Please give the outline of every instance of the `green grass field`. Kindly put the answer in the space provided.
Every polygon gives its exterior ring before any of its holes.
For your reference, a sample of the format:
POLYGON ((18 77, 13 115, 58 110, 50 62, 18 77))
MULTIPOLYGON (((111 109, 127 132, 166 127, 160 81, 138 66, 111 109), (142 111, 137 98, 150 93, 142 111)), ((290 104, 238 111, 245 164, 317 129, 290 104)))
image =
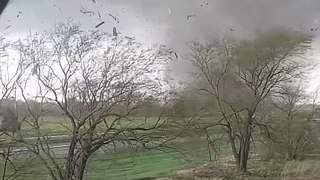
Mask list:
MULTIPOLYGON (((39 120, 40 127, 41 127, 40 131, 45 134, 48 134, 52 136, 59 135, 65 135, 70 134, 71 125, 70 121, 67 117, 61 116, 62 117, 52 116, 46 116, 39 120)), ((133 126, 134 127, 141 126, 139 127, 152 126, 156 123, 157 119, 157 118, 150 117, 146 119, 142 118, 131 118, 132 121, 123 120, 117 121, 116 126, 129 127, 133 126)), ((30 125, 30 122, 23 122, 21 128, 21 132, 24 137, 28 137, 37 135, 35 128, 30 125)), ((97 128, 98 132, 99 130, 103 131, 105 127, 104 126, 102 122, 100 127, 99 125, 97 128)), ((110 124, 113 120, 112 116, 110 117, 110 124)))
MULTIPOLYGON (((71 124, 69 120, 65 117, 61 116, 60 117, 54 116, 45 116, 38 120, 40 129, 38 130, 33 127, 32 120, 22 122, 21 124, 20 137, 24 137, 27 142, 28 138, 37 137, 38 135, 38 131, 41 132, 42 136, 52 136, 48 139, 51 143, 64 142, 69 141, 68 136, 72 133, 70 129, 71 129, 71 124)), ((151 117, 146 120, 143 118, 132 118, 133 121, 129 122, 127 120, 117 121, 116 126, 128 127, 132 126, 137 127, 148 127, 152 126, 156 123, 157 119, 152 117, 151 117)), ((10 135, 8 136, 5 134, 0 135, 0 146, 7 144, 11 141, 12 137, 12 133, 9 132, 10 135)), ((96 130, 98 132, 105 132, 105 127, 103 123, 99 126, 98 126, 96 130)), ((110 122, 112 122, 114 118, 110 117, 110 122)), ((17 137, 17 133, 16 135, 15 137, 17 137)))
MULTIPOLYGON (((93 156, 89 161, 87 165, 88 166, 85 179, 92 180, 108 179, 115 180, 125 180, 146 178, 166 176, 177 170, 196 166, 205 162, 207 162, 208 158, 206 150, 205 141, 195 139, 191 139, 188 141, 182 142, 178 142, 171 144, 182 151, 169 151, 171 152, 156 150, 126 150, 118 152, 108 153, 99 153, 93 156)), ((24 161, 20 160, 21 163, 29 162, 27 167, 17 179, 21 180, 46 179, 50 179, 47 172, 42 163, 37 160, 31 162, 27 160, 24 161)), ((1 165, 0 169, 2 169, 1 165)))
POLYGON ((89 162, 88 166, 87 179, 95 180, 106 179, 122 180, 123 179, 135 179, 153 177, 165 176, 176 170, 183 168, 187 163, 187 161, 183 159, 179 159, 178 157, 174 157, 173 154, 169 154, 159 151, 142 151, 138 152, 126 152, 117 154, 103 155, 97 155, 89 162))
MULTIPOLYGON (((208 156, 205 141, 200 139, 189 139, 189 141, 179 142, 172 143, 177 148, 181 148, 182 152, 171 151, 169 152, 165 152, 158 150, 126 150, 118 152, 108 153, 99 153, 91 157, 87 165, 87 170, 85 175, 85 179, 90 180, 99 180, 103 179, 114 180, 124 180, 147 179, 170 176, 177 170, 192 168, 208 162, 208 156)), ((281 171, 284 164, 281 162, 272 162, 255 160, 250 163, 249 170, 252 174, 249 179, 257 180, 261 179, 277 179, 281 171)), ((28 164, 27 168, 22 172, 21 176, 16 179, 20 180, 30 180, 39 179, 41 180, 50 179, 47 171, 39 161, 35 160, 28 164)), ((221 157, 231 156, 228 145, 223 146, 221 157)))
MULTIPOLYGON (((178 170, 192 168, 208 162, 209 158, 207 148, 207 144, 204 138, 200 138, 193 134, 182 139, 171 142, 170 146, 180 151, 166 150, 168 151, 162 151, 158 149, 150 150, 140 149, 122 149, 121 151, 104 153, 100 152, 92 156, 88 161, 85 176, 85 180, 98 180, 102 179, 119 180, 150 179, 158 177, 164 177, 169 176, 178 170)), ((248 179, 256 180, 263 179, 279 179, 279 176, 286 164, 286 162, 280 160, 276 161, 264 161, 258 158, 253 158, 249 164, 249 174, 248 179)), ((37 179, 42 180, 51 179, 48 175, 48 171, 40 161, 32 157, 16 158, 15 163, 19 165, 25 165, 16 179, 21 180, 32 180, 37 179)), ((45 125, 43 131, 51 135, 64 135, 68 134, 68 130, 64 126, 68 125, 66 120, 62 118, 50 117, 46 117, 44 123, 45 125)), ((221 144, 221 150, 218 158, 231 157, 231 150, 228 144, 221 144)), ((31 137, 36 133, 25 124, 22 129, 22 134, 26 137, 31 137)), ((0 165, 0 175, 3 168, 3 162, 0 165)))

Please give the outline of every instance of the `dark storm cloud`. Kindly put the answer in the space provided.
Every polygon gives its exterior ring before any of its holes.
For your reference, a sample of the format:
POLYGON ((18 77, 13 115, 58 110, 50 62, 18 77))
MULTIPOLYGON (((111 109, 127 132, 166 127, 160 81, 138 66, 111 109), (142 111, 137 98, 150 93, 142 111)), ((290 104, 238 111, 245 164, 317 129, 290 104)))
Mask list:
POLYGON ((16 39, 24 36, 30 31, 35 32, 42 31, 51 27, 54 23, 63 21, 65 22, 70 18, 72 18, 74 22, 78 22, 82 24, 84 29, 98 29, 102 31, 111 33, 114 26, 122 33, 128 36, 134 36, 145 41, 157 41, 163 39, 160 34, 158 34, 158 30, 162 30, 160 26, 153 22, 147 22, 139 9, 133 9, 129 3, 118 1, 109 1, 101 0, 94 3, 90 0, 11 0, 8 6, 3 14, 0 18, 0 33, 7 35, 11 38, 16 39), (150 33, 157 34, 154 38, 150 38, 150 33), (117 17, 117 21, 110 17, 110 15, 117 17), (106 22, 98 26, 102 21, 106 22), (93 12, 91 13, 85 13, 87 12, 93 12))
POLYGON ((182 43, 197 38, 206 38, 227 35, 242 38, 252 37, 256 33, 267 31, 274 28, 283 27, 299 31, 310 33, 310 29, 320 26, 319 18, 320 16, 320 1, 316 0, 227 0, 188 0, 143 0, 133 3, 137 1, 130 1, 130 6, 140 10, 149 20, 166 26, 165 39, 171 44, 182 43), (187 20, 187 15, 193 16, 187 20))
POLYGON ((277 27, 285 27, 305 32, 310 32, 310 29, 319 26, 320 4, 318 0, 229 0, 97 0, 95 4, 90 0, 11 0, 10 4, 3 15, 0 20, 1 23, 0 28, 3 33, 15 33, 26 32, 30 29, 36 30, 45 29, 57 21, 66 21, 67 18, 72 17, 75 21, 83 24, 85 28, 93 28, 102 21, 106 21, 104 25, 100 27, 102 30, 111 32, 113 26, 127 34, 139 36, 143 36, 150 41, 157 41, 161 40, 165 41, 173 46, 179 47, 187 41, 198 38, 204 38, 227 35, 242 38, 249 37, 258 32, 265 31, 277 27), (94 12, 94 15, 85 14, 80 12, 85 10, 94 12), (110 16, 111 15, 119 19, 116 23, 110 16), (10 25, 10 28, 4 29, 10 25))
MULTIPOLYGON (((131 2, 130 6, 139 10, 151 21, 163 25, 167 31, 162 33, 166 43, 168 44, 181 54, 186 53, 186 42, 198 39, 207 39, 226 36, 231 36, 239 38, 249 38, 254 37, 257 33, 261 33, 276 28, 286 28, 318 36, 320 31, 310 31, 320 27, 320 0, 160 0, 143 0, 136 3, 131 2)), ((190 71, 190 66, 185 60, 184 63, 179 63, 174 72, 176 76, 183 77, 183 71, 190 71)))
POLYGON ((315 26, 319 25, 319 20, 320 10, 319 12, 320 5, 320 1, 316 0, 257 0, 253 1, 249 0, 242 0, 240 1, 218 1, 217 5, 219 11, 223 17, 233 20, 237 26, 247 30, 250 32, 255 31, 263 31, 268 30, 275 27, 285 27, 304 32, 308 31, 315 26))
MULTIPOLYGON (((70 17, 76 22, 80 22, 87 29, 93 29, 97 28, 103 31, 112 33, 113 26, 124 35, 131 36, 135 36, 137 39, 150 44, 155 43, 166 44, 170 46, 179 53, 180 58, 186 51, 186 43, 195 39, 206 39, 225 36, 233 36, 239 38, 248 38, 252 37, 257 33, 263 32, 278 27, 283 27, 304 32, 311 33, 317 36, 320 32, 311 30, 320 27, 320 0, 96 0, 96 4, 91 0, 12 0, 0 18, 0 33, 8 34, 12 37, 16 38, 20 37, 24 34, 28 33, 29 29, 33 31, 40 31, 48 28, 56 22, 65 21, 70 17), (83 12, 91 10, 94 14, 83 12), (103 21, 106 23, 96 26, 103 21)), ((183 61, 176 70, 176 76, 181 76, 182 70, 188 71, 188 64, 183 61)))

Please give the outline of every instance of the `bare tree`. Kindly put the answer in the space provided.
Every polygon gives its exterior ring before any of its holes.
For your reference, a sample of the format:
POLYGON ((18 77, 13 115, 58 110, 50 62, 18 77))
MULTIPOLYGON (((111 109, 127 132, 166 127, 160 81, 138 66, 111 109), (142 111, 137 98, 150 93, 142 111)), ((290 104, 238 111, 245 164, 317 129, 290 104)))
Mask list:
POLYGON ((21 168, 18 168, 13 162, 14 157, 13 151, 14 147, 13 146, 14 143, 21 138, 20 133, 20 124, 17 115, 15 111, 15 107, 16 87, 17 83, 23 74, 24 72, 20 65, 23 64, 11 58, 9 54, 12 49, 10 43, 6 42, 4 38, 1 38, 0 43, 0 132, 1 132, 0 136, 3 140, 0 145, 0 154, 3 161, 1 172, 2 173, 1 178, 2 180, 13 178, 19 176, 21 168))
POLYGON ((14 141, 11 142, 6 144, 7 145, 2 145, 0 148, 0 159, 2 159, 1 166, 2 167, 1 171, 1 175, 0 179, 3 180, 10 180, 15 179, 19 177, 21 177, 21 175, 28 165, 28 160, 24 163, 22 164, 16 163, 16 160, 20 157, 15 153, 14 149, 15 149, 14 145, 14 141))
POLYGON ((272 33, 262 35, 252 41, 245 41, 237 42, 226 39, 203 43, 194 43, 190 45, 191 54, 191 58, 195 66, 199 70, 197 74, 201 81, 204 85, 197 90, 206 92, 216 100, 217 108, 220 112, 221 116, 213 125, 218 125, 223 126, 228 134, 232 150, 237 166, 237 170, 242 172, 247 170, 247 166, 250 150, 250 146, 252 142, 255 127, 268 134, 270 129, 264 122, 265 117, 259 117, 258 112, 262 102, 278 90, 280 85, 291 81, 302 76, 302 69, 306 67, 301 57, 309 46, 309 39, 305 36, 289 32, 281 31, 277 31, 272 33))
POLYGON ((22 75, 24 71, 20 67, 20 63, 10 58, 8 54, 10 47, 8 42, 5 42, 5 38, 1 38, 0 43, 0 100, 0 131, 13 132, 19 129, 18 119, 14 111, 14 105, 16 89, 16 83, 22 75))
MULTIPOLYGON (((132 113, 146 104, 162 102, 164 111, 168 95, 160 76, 170 55, 170 50, 151 48, 146 48, 132 39, 115 37, 103 33, 82 31, 77 24, 63 24, 59 23, 52 30, 44 35, 33 35, 24 40, 19 42, 18 47, 21 59, 31 65, 29 69, 30 77, 39 83, 37 96, 41 99, 56 104, 63 112, 69 123, 70 142, 65 164, 63 170, 51 160, 56 167, 56 171, 50 171, 52 179, 68 179, 79 180, 83 179, 87 162, 90 156, 103 147, 110 146, 133 146, 150 148, 161 145, 164 139, 161 129, 166 127, 167 118, 162 110, 157 118, 146 119, 133 117, 132 113)), ((50 159, 50 147, 46 146, 42 150, 50 159)), ((35 115, 32 119, 39 119, 35 115)), ((42 135, 40 139, 46 139, 42 135)))
POLYGON ((314 99, 305 93, 304 84, 299 84, 295 85, 291 84, 285 84, 279 88, 278 92, 272 97, 273 104, 279 112, 275 111, 274 114, 275 122, 273 122, 274 129, 272 133, 276 136, 277 140, 275 145, 278 146, 274 149, 277 150, 284 151, 286 156, 286 160, 295 160, 302 157, 303 153, 309 149, 314 141, 314 131, 312 127, 313 126, 310 121, 313 117, 314 108, 309 106, 315 106, 312 104, 310 104, 310 100, 314 99))
POLYGON ((6 147, 1 147, 1 154, 0 152, 1 157, 3 160, 2 176, 1 178, 2 180, 6 180, 8 175, 7 174, 8 168, 9 164, 13 165, 13 164, 10 158, 11 152, 12 147, 10 146, 6 147))

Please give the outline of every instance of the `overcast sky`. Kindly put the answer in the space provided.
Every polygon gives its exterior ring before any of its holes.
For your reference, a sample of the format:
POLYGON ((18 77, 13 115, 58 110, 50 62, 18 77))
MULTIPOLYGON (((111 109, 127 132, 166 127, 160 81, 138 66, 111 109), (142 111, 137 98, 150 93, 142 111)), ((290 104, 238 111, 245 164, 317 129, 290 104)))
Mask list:
MULTIPOLYGON (((0 19, 0 33, 13 40, 24 37, 29 31, 34 32, 50 28, 55 22, 66 21, 71 18, 76 22, 81 23, 85 29, 96 29, 95 26, 104 20, 106 22, 97 29, 107 32, 112 32, 112 28, 115 27, 125 36, 134 36, 138 40, 148 44, 166 44, 175 49, 181 56, 185 53, 186 47, 186 43, 195 39, 206 39, 216 37, 221 37, 226 35, 241 38, 251 38, 257 33, 263 32, 278 27, 284 27, 314 35, 314 48, 319 49, 319 40, 320 28, 317 32, 309 29, 316 29, 320 24, 320 0, 95 0, 95 2, 91 0, 11 0, 0 19), (118 23, 108 14, 111 14, 119 19, 118 23), (91 11, 95 14, 85 13, 82 12, 91 11)), ((180 69, 188 70, 188 63, 183 60, 175 70, 176 77, 183 76, 184 72, 180 69)), ((318 59, 319 55, 316 52, 313 58, 318 59)), ((318 72, 314 72, 315 76, 318 72)))
POLYGON ((206 38, 215 36, 232 35, 242 38, 248 38, 258 32, 269 30, 276 27, 285 27, 305 32, 311 33, 310 29, 320 26, 320 4, 319 0, 222 0, 95 0, 95 4, 92 0, 10 0, 10 2, 0 19, 0 33, 8 34, 10 37, 17 38, 31 30, 36 32, 51 27, 55 22, 64 21, 71 17, 76 22, 82 23, 85 28, 95 29, 95 25, 102 21, 107 22, 99 27, 100 30, 110 32, 114 26, 125 35, 134 36, 142 41, 162 43, 167 43, 173 46, 180 46, 187 41, 197 38, 206 38), (111 14, 119 18, 119 24, 108 15, 111 14), (81 13, 81 11, 94 11, 93 15, 81 13), (187 15, 191 15, 191 17, 187 21, 187 15), (99 13, 101 17, 99 20, 99 13))

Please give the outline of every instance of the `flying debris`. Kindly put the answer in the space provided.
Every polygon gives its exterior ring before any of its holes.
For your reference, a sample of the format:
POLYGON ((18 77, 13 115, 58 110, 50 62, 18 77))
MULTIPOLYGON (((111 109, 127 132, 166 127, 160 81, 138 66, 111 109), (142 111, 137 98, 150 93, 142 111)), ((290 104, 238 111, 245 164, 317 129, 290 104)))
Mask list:
POLYGON ((319 27, 315 28, 312 28, 309 30, 314 31, 320 30, 319 29, 319 27))
POLYGON ((115 16, 111 14, 108 15, 113 18, 118 24, 119 22, 119 18, 118 18, 115 16))
POLYGON ((187 15, 186 18, 188 20, 193 17, 196 17, 196 15, 187 15))
POLYGON ((17 17, 18 18, 22 12, 19 11, 17 17))
POLYGON ((172 13, 170 8, 168 8, 168 14, 171 15, 171 13, 172 13))
POLYGON ((111 14, 109 14, 110 18, 111 16, 116 22, 117 18, 111 14))
POLYGON ((4 28, 7 29, 11 27, 11 25, 8 25, 8 26, 4 28))
POLYGON ((101 15, 98 11, 98 15, 99 19, 101 19, 101 15))
POLYGON ((85 8, 81 6, 80 12, 84 14, 89 14, 91 16, 95 14, 93 11, 89 11, 85 9, 85 8))
POLYGON ((97 28, 104 24, 106 22, 103 21, 101 22, 94 27, 97 28))
POLYGON ((93 15, 95 13, 91 11, 85 11, 81 9, 80 12, 84 14, 88 14, 93 15))
POLYGON ((134 39, 133 37, 125 36, 124 38, 131 40, 135 40, 134 39))
MULTIPOLYGON (((199 6, 203 7, 205 5, 202 4, 199 6)), ((208 3, 204 4, 207 6, 210 4, 208 3)))
POLYGON ((234 29, 230 28, 230 31, 234 31, 234 29))
POLYGON ((113 27, 113 36, 118 36, 118 33, 116 27, 113 27))
POLYGON ((92 0, 93 3, 96 3, 96 0, 92 0))
POLYGON ((178 56, 176 52, 173 52, 176 58, 177 60, 178 58, 178 56))
POLYGON ((169 58, 173 60, 177 60, 179 58, 177 53, 171 50, 169 50, 165 47, 167 46, 161 45, 160 47, 164 49, 160 49, 159 53, 163 54, 167 54, 171 56, 169 58))

